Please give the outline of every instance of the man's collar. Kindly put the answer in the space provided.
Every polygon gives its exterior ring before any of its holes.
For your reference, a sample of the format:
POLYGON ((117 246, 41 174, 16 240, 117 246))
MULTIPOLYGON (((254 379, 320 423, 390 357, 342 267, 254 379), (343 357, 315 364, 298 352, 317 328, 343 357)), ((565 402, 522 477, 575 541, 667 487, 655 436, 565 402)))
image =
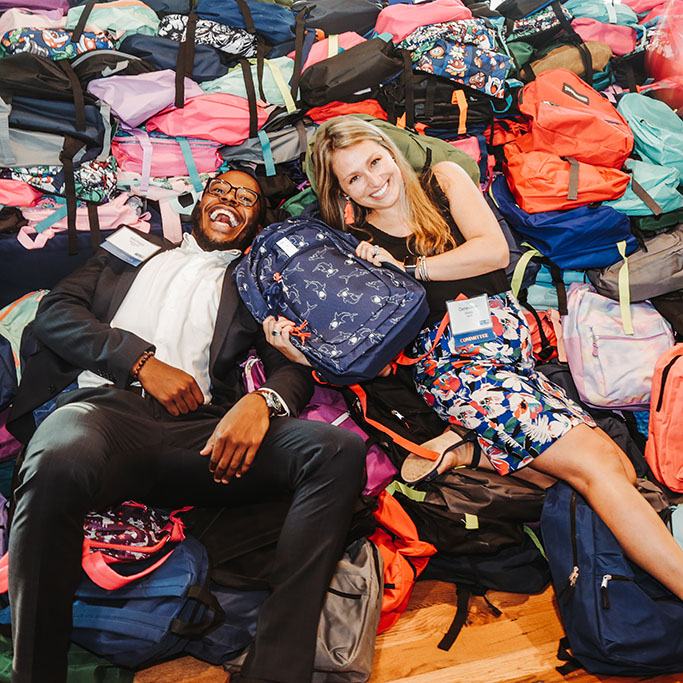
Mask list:
POLYGON ((237 249, 223 250, 217 250, 206 251, 201 248, 192 234, 188 233, 184 233, 182 242, 179 248, 190 253, 206 255, 207 259, 216 260, 227 265, 242 256, 242 251, 237 249))

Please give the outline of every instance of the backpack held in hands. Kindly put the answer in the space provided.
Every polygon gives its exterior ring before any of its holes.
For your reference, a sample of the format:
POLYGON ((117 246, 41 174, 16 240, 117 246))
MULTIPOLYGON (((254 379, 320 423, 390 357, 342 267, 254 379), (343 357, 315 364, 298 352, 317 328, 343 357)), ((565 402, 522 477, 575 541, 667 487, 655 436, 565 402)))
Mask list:
POLYGON ((560 613, 571 652, 569 657, 562 642, 559 657, 568 661, 559 671, 564 674, 581 667, 594 674, 641 676, 680 672, 683 665, 683 603, 652 577, 627 559, 614 536, 581 496, 561 480, 548 490, 541 520, 541 528, 560 613))
POLYGON ((683 441, 677 423, 683 411, 683 344, 677 344, 660 356, 655 366, 652 382, 652 398, 645 455, 655 477, 670 489, 679 493, 683 493, 683 441))
POLYGON ((257 235, 249 252, 240 262, 234 272, 239 294, 252 314, 260 323, 269 315, 281 315, 294 323, 295 329, 290 335, 291 341, 306 357, 323 381, 344 385, 373 378, 396 357, 420 330, 428 312, 425 292, 420 283, 392 266, 377 267, 355 255, 358 240, 315 219, 290 218, 280 223, 271 224, 257 235))
POLYGON ((617 302, 598 294, 591 285, 573 283, 568 290, 568 314, 563 321, 563 339, 571 372, 582 400, 592 407, 634 410, 647 409, 650 404, 650 392, 654 367, 659 356, 675 344, 671 327, 649 302, 628 305, 625 301, 617 302))

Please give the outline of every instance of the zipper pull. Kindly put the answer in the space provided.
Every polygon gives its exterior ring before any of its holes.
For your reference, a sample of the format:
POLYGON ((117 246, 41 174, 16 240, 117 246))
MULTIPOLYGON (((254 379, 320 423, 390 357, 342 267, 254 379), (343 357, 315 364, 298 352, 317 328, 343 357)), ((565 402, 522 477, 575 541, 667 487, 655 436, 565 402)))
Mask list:
POLYGON ((608 591, 608 582, 612 579, 612 575, 608 574, 605 574, 602 579, 600 588, 601 598, 601 605, 603 609, 609 609, 610 605, 608 591))
POLYGON ((574 588, 579 576, 579 568, 578 566, 574 566, 570 575, 568 579, 569 580, 569 584, 572 589, 574 588))
POLYGON ((598 335, 593 337, 592 354, 595 358, 596 357, 598 356, 598 347, 597 343, 599 339, 598 335))
POLYGON ((579 567, 575 565, 572 570, 568 578, 568 583, 564 592, 564 596, 563 600, 565 604, 568 604, 573 595, 575 589, 575 585, 578 579, 579 575, 579 567))
POLYGON ((410 430, 410 426, 405 417, 398 411, 392 408, 391 413, 391 414, 399 420, 406 428, 406 429, 410 430))

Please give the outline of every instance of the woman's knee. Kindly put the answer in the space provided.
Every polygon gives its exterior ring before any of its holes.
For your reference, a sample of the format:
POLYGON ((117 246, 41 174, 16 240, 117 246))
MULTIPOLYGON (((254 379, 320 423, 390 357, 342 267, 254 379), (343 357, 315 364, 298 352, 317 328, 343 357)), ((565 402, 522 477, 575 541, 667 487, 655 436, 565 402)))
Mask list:
POLYGON ((627 458, 615 443, 605 435, 600 435, 597 430, 585 425, 579 425, 563 436, 534 460, 534 468, 565 481, 582 494, 596 484, 603 484, 620 479, 635 485, 636 478, 634 470, 627 458))

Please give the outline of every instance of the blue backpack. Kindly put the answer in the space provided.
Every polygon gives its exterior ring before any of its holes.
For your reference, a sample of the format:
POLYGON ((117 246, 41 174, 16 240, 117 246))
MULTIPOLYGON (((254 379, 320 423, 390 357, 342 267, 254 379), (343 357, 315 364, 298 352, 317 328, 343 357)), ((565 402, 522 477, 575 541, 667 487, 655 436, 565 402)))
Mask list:
POLYGON ((282 315, 296 325, 295 334, 290 335, 291 342, 302 351, 322 380, 340 385, 352 384, 376 377, 414 338, 420 330, 428 314, 428 306, 424 289, 416 280, 392 266, 377 267, 354 255, 358 240, 349 234, 333 229, 317 219, 296 217, 266 227, 257 236, 250 251, 235 268, 234 275, 240 295, 253 316, 261 323, 268 315, 282 315))
POLYGON ((547 491, 541 519, 541 528, 559 608, 567 639, 561 640, 559 657, 569 662, 558 670, 564 674, 581 667, 594 674, 646 676, 683 671, 683 603, 652 577, 627 559, 614 536, 581 496, 563 482, 558 482, 547 491), (571 652, 569 656, 564 641, 568 641, 571 652))
POLYGON ((620 241, 626 241, 626 253, 630 254, 639 246, 631 230, 628 216, 607 206, 584 205, 573 209, 528 213, 519 207, 510 191, 504 176, 498 175, 491 184, 490 192, 500 211, 513 229, 540 251, 542 255, 550 259, 562 270, 584 269, 607 266, 622 260, 617 245, 620 241))
MULTIPOLYGON (((176 548, 168 560, 148 575, 114 591, 101 588, 84 575, 77 589, 73 610, 72 641, 119 666, 137 669, 185 652, 217 666, 233 658, 249 646, 254 636, 258 611, 268 592, 264 590, 244 591, 220 586, 208 579, 209 563, 206 550, 198 540, 188 536, 176 548)), ((10 623, 10 607, 6 606, 0 612, 0 624, 10 623)))

